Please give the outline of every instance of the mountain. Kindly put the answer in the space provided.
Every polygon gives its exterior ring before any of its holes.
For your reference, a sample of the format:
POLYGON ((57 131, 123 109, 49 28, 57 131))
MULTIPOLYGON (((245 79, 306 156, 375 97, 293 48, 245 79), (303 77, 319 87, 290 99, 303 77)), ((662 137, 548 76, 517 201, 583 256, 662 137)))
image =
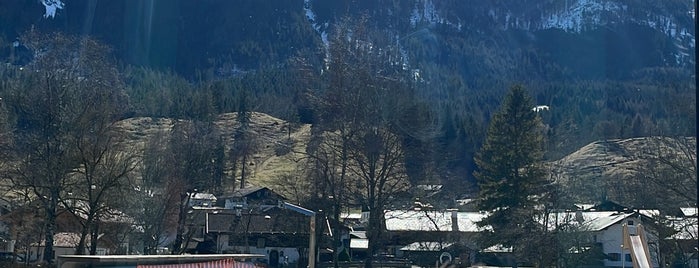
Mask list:
MULTIPOLYGON (((124 117, 145 118, 202 118, 201 114, 228 114, 237 111, 240 95, 247 95, 254 111, 292 122, 314 123, 314 108, 306 98, 308 89, 294 64, 299 57, 307 61, 310 72, 322 73, 334 24, 346 18, 356 21, 365 16, 377 46, 400 50, 404 70, 412 74, 417 97, 436 126, 435 134, 424 139, 409 141, 420 146, 420 156, 410 155, 414 166, 432 165, 439 180, 473 183, 473 154, 478 150, 491 116, 497 109, 508 87, 520 83, 529 90, 537 105, 546 105, 551 109, 540 113, 546 131, 548 160, 559 159, 594 141, 655 135, 676 136, 696 136, 695 39, 693 2, 689 0, 648 1, 632 0, 506 0, 495 1, 429 0, 297 0, 277 2, 254 0, 224 1, 164 0, 136 1, 59 0, 0 0, 0 60, 20 65, 31 60, 32 52, 24 50, 18 37, 30 28, 92 36, 110 45, 126 82, 131 108, 124 117)), ((416 179, 431 179, 422 174, 410 174, 416 179)))
MULTIPOLYGON (((468 53, 493 53, 487 49, 480 51, 452 49, 441 52, 420 51, 435 48, 448 48, 456 44, 492 47, 499 50, 526 49, 543 57, 540 61, 550 62, 581 76, 626 76, 632 70, 620 71, 616 69, 692 65, 694 41, 693 2, 689 0, 653 1, 624 0, 498 1, 369 0, 339 1, 298 0, 272 4, 267 1, 210 1, 170 0, 136 1, 52 0, 33 1, 9 0, 0 4, 0 22, 5 46, 30 27, 93 35, 113 46, 123 61, 134 64, 174 69, 188 76, 195 70, 210 68, 225 68, 223 62, 245 69, 283 62, 290 57, 323 49, 333 24, 343 17, 369 16, 374 27, 394 36, 395 43, 405 49, 407 59, 414 67, 421 68, 427 62, 443 65, 450 63, 444 56, 467 60, 472 57, 489 68, 489 58, 468 53), (601 66, 608 67, 606 73, 589 73, 601 66), (586 60, 583 56, 604 57, 586 60)), ((494 55, 501 60, 525 61, 515 54, 498 52, 494 55)), ((504 64, 496 64, 491 68, 508 70, 504 64)))

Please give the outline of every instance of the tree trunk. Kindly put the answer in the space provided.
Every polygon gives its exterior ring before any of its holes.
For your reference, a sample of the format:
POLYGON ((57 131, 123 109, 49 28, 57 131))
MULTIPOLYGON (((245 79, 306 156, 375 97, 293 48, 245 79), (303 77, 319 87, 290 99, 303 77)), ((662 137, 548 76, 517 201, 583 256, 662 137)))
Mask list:
MULTIPOLYGON (((341 229, 338 224, 334 224, 333 233, 333 258, 334 268, 339 268, 339 254, 338 249, 340 246, 341 241, 340 239, 340 235, 341 229)), ((340 222, 340 209, 339 198, 335 198, 333 208, 333 215, 334 219, 338 222, 340 222)))
POLYGON ((242 157, 241 170, 240 189, 241 189, 245 188, 246 180, 246 168, 247 164, 246 163, 247 159, 247 155, 245 154, 244 153, 242 157))
POLYGON ((54 241, 54 236, 56 224, 56 209, 58 201, 58 194, 52 193, 52 197, 48 200, 48 204, 46 208, 46 219, 45 242, 43 257, 43 260, 48 263, 52 264, 54 261, 54 251, 53 247, 54 241))
POLYGON ((83 227, 81 233, 79 242, 76 248, 76 255, 84 255, 85 251, 86 238, 88 234, 88 232, 89 218, 88 220, 83 227))
POLYGON ((186 211, 188 203, 189 195, 188 193, 182 193, 180 200, 180 208, 179 212, 177 232, 173 247, 171 254, 177 255, 182 253, 182 246, 184 238, 183 236, 184 234, 186 216, 186 211))
POLYGON ((99 235, 99 224, 98 222, 93 220, 92 227, 91 236, 90 251, 90 255, 96 255, 99 235))

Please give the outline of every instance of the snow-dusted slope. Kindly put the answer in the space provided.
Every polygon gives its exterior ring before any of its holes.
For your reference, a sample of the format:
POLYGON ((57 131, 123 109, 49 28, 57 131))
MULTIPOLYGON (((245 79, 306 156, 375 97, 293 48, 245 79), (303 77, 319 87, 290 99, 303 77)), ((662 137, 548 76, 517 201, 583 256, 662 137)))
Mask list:
MULTIPOLYGON (((379 14, 374 19, 398 21, 416 30, 437 25, 445 25, 457 30, 491 28, 501 30, 516 29, 530 31, 557 29, 572 33, 576 33, 603 28, 616 31, 625 25, 636 25, 653 29, 675 40, 677 61, 690 61, 688 50, 694 47, 693 1, 689 0, 679 0, 652 2, 624 0, 578 0, 540 1, 529 0, 515 1, 459 1, 446 3, 442 1, 428 0, 399 1, 377 0, 373 7, 380 8, 385 6, 387 10, 372 10, 373 14, 379 14), (393 9, 397 5, 406 9, 401 13, 393 9)), ((314 11, 314 0, 304 0, 304 8, 308 19, 323 40, 327 43, 327 30, 329 21, 321 21, 317 17, 334 18, 337 14, 324 14, 314 11)), ((388 26, 395 26, 392 21, 388 26)))

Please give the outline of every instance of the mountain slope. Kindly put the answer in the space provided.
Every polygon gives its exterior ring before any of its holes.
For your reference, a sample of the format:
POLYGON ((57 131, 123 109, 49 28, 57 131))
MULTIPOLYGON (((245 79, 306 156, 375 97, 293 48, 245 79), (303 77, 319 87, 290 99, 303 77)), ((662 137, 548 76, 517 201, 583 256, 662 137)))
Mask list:
MULTIPOLYGON (((573 39, 583 41, 603 32, 613 39, 602 39, 592 44, 633 49, 613 49, 605 57, 628 59, 638 55, 662 59, 650 66, 686 66, 694 63, 693 51, 694 43, 693 2, 689 0, 647 1, 632 0, 498 1, 452 1, 415 0, 409 1, 387 0, 333 1, 299 0, 271 4, 266 1, 221 1, 157 0, 146 2, 62 0, 66 4, 52 16, 46 16, 45 5, 40 1, 30 2, 19 0, 11 0, 0 3, 0 28, 3 34, 0 45, 9 47, 12 40, 31 27, 51 31, 57 30, 96 36, 114 47, 123 61, 134 64, 173 69, 188 77, 193 71, 211 68, 228 68, 226 64, 246 69, 255 69, 265 65, 279 63, 299 54, 315 53, 327 44, 327 36, 332 30, 332 25, 344 16, 357 17, 367 14, 376 28, 395 37, 395 42, 404 48, 413 65, 428 60, 413 52, 416 43, 425 46, 436 40, 443 42, 460 42, 464 40, 494 42, 495 47, 506 49, 514 32, 524 32, 544 43, 556 43, 555 39, 550 40, 537 32, 553 30, 565 32, 573 39), (660 55, 649 54, 643 45, 662 51, 660 55)), ((451 57, 468 57, 469 51, 451 51, 451 57)), ((583 48, 591 44, 572 42, 565 44, 583 48)), ((520 46, 532 45, 519 38, 520 46)), ((649 65, 629 65, 635 69, 649 65)))
POLYGON ((685 205, 695 205, 697 181, 696 172, 696 137, 680 138, 676 140, 658 137, 641 137, 643 138, 620 139, 593 142, 551 164, 553 168, 552 175, 564 190, 562 196, 570 202, 594 203, 606 200, 613 200, 629 206, 658 208, 680 204, 685 205))
MULTIPOLYGON (((304 157, 300 152, 304 152, 310 134, 310 125, 305 124, 292 127, 291 132, 287 122, 262 113, 252 113, 250 127, 256 138, 259 145, 257 151, 248 162, 248 182, 254 185, 273 186, 280 177, 290 174, 298 174, 298 161, 304 157), (282 150, 288 145, 294 149, 282 150)), ((156 119, 144 117, 126 119, 117 123, 117 127, 127 135, 128 150, 142 157, 149 139, 154 138, 166 140, 170 137, 175 121, 171 119, 156 119)), ((223 143, 226 149, 226 156, 230 152, 233 141, 234 132, 238 125, 235 113, 221 114, 214 122, 222 138, 223 143)), ((226 164, 228 180, 231 175, 231 164, 226 164)), ((228 183, 227 187, 234 187, 228 183)))
MULTIPOLYGON (((639 137, 641 138, 619 139, 593 142, 558 160, 551 162, 552 171, 551 175, 562 188, 561 202, 594 203, 606 200, 612 200, 635 207, 660 207, 670 204, 686 204, 688 199, 671 192, 678 182, 688 189, 696 189, 697 182, 695 169, 696 165, 696 154, 692 154, 696 145, 696 138, 682 138, 678 140, 656 137, 639 137), (671 176, 671 174, 679 174, 680 170, 667 170, 668 161, 657 161, 661 158, 672 161, 688 171, 689 177, 671 176)), ((310 138, 310 124, 294 126, 289 133, 288 122, 260 113, 252 113, 251 129, 259 139, 259 149, 248 164, 251 171, 249 179, 250 184, 269 187, 284 193, 282 177, 290 175, 304 179, 302 168, 305 158, 303 154, 310 138), (281 154, 279 145, 292 144, 294 150, 286 150, 281 154)), ((169 119, 131 118, 119 122, 118 125, 128 136, 129 149, 142 155, 146 143, 149 138, 157 137, 159 131, 170 132, 175 121, 169 119)), ((228 153, 233 142, 233 131, 237 128, 236 114, 221 114, 214 122, 221 134, 228 153)), ((696 200, 696 193, 692 192, 688 194, 696 200)))

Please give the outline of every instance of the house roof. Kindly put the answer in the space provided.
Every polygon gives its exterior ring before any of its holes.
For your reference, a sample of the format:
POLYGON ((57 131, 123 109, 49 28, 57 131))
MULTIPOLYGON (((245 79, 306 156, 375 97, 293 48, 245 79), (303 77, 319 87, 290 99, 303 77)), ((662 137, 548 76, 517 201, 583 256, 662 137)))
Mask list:
POLYGON ((624 211, 628 211, 631 209, 627 206, 623 205, 611 200, 607 200, 588 208, 587 211, 617 211, 619 212, 624 211))
POLYGON ((207 200, 217 200, 217 198, 215 196, 215 195, 208 193, 196 193, 189 199, 207 200))
POLYGON ((402 251, 440 251, 449 247, 453 245, 453 243, 430 242, 429 242, 415 242, 401 248, 399 249, 402 251))
POLYGON ((357 220, 361 219, 362 214, 360 213, 342 213, 340 217, 343 219, 352 220, 357 220))
POLYGON ((438 191, 442 189, 443 187, 443 185, 439 184, 419 184, 421 185, 416 185, 416 188, 423 191, 438 191))
POLYGON ((482 252, 493 253, 511 253, 512 251, 512 247, 506 247, 502 245, 498 244, 484 249, 483 248, 482 252))
MULTIPOLYGON (((54 234, 53 239, 53 247, 63 247, 68 248, 75 247, 79 244, 80 238, 80 234, 76 233, 68 232, 59 232, 54 234)), ((90 236, 86 236, 85 245, 89 245, 91 238, 90 236)), ((45 246, 45 240, 42 240, 38 246, 45 246)), ((37 246, 35 243, 33 246, 37 246)))
POLYGON ((352 238, 350 241, 350 248, 355 249, 368 249, 368 243, 369 245, 368 239, 364 238, 352 238))
POLYGON ((633 213, 602 212, 588 212, 582 214, 585 220, 583 224, 584 228, 589 231, 600 231, 606 229, 611 226, 633 215, 633 213))
POLYGON ((672 226, 677 232, 670 237, 670 239, 681 240, 697 240, 699 237, 699 224, 698 226, 699 220, 695 217, 691 217, 685 218, 676 219, 671 222, 672 226))
POLYGON ((654 209, 641 209, 637 211, 642 215, 651 218, 659 217, 661 214, 660 215, 660 210, 654 209))
POLYGON ((240 233, 276 233, 299 234, 307 234, 309 231, 309 223, 310 217, 295 212, 282 209, 276 207, 272 207, 266 210, 251 214, 249 213, 237 214, 229 212, 211 213, 207 214, 209 232, 240 233))
POLYGON ((589 231, 601 231, 631 216, 638 215, 630 212, 629 213, 612 211, 578 211, 576 212, 563 212, 551 214, 548 222, 549 226, 548 229, 555 229, 559 224, 567 223, 579 227, 584 230, 589 231))
MULTIPOLYGON (((53 237, 54 241, 53 243, 55 247, 76 247, 78 244, 80 239, 80 235, 76 233, 67 233, 64 232, 60 233, 56 233, 53 237)), ((42 245, 45 244, 42 240, 42 245)), ((86 241, 86 243, 90 243, 88 242, 86 241)))
POLYGON ((240 198, 248 196, 256 192, 263 190, 270 190, 270 189, 266 187, 256 186, 249 186, 244 188, 238 189, 233 192, 232 193, 223 195, 222 198, 240 198))
POLYGON ((682 212, 685 217, 696 217, 699 215, 698 212, 698 208, 694 207, 686 207, 684 208, 680 208, 682 212))
POLYGON ((366 231, 351 231, 349 234, 352 239, 356 238, 365 239, 367 238, 366 233, 366 231))
POLYGON ((486 213, 474 212, 431 211, 400 210, 388 211, 385 213, 386 225, 387 230, 392 231, 452 231, 452 213, 456 214, 458 230, 461 232, 478 232, 485 229, 477 226, 477 223, 486 217, 486 213))
MULTIPOLYGON (((488 214, 480 212, 431 211, 407 210, 386 211, 385 214, 386 229, 389 231, 424 231, 447 232, 453 231, 452 216, 452 212, 457 217, 458 232, 481 232, 489 227, 479 227, 478 222, 482 221, 488 214)), ((579 211, 575 212, 563 212, 550 214, 548 219, 549 229, 554 229, 562 224, 566 223, 571 224, 587 231, 601 231, 630 217, 638 217, 645 214, 633 212, 601 211, 579 211)), ((651 210, 647 212, 653 214, 651 210)))

